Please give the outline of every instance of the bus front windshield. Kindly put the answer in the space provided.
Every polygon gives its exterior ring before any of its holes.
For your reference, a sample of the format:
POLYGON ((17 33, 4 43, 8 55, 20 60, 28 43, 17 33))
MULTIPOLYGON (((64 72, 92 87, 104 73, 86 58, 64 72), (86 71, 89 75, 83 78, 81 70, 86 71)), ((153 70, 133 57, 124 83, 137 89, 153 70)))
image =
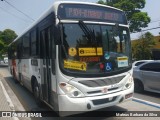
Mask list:
POLYGON ((62 71, 66 72, 66 74, 70 74, 78 76, 82 76, 87 74, 87 76, 104 76, 118 74, 126 71, 130 69, 131 67, 131 49, 130 40, 129 29, 126 27, 124 27, 116 25, 112 25, 96 24, 83 23, 78 22, 80 23, 64 23, 61 25, 62 31, 62 44, 60 48, 60 67, 62 71))

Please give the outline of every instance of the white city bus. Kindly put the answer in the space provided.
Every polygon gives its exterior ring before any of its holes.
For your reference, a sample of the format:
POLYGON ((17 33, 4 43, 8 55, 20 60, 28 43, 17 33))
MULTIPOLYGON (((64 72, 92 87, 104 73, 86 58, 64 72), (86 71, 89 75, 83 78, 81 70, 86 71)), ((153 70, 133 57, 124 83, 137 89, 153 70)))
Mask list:
POLYGON ((134 89, 134 85, 132 77, 132 69, 131 48, 129 27, 127 23, 126 17, 124 12, 118 9, 111 7, 94 3, 61 1, 53 3, 53 6, 28 29, 13 41, 9 46, 8 54, 9 60, 9 69, 14 78, 28 89, 33 92, 36 100, 39 104, 43 101, 55 111, 75 111, 79 112, 90 111, 116 105, 122 102, 132 99, 134 89))

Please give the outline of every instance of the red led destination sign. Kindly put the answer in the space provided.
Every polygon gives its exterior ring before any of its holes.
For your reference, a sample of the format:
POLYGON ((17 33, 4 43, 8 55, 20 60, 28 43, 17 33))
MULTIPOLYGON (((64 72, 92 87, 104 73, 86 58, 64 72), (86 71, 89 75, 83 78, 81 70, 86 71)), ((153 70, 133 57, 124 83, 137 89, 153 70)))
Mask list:
POLYGON ((87 18, 92 19, 90 18, 94 19, 98 19, 109 20, 117 21, 121 19, 122 21, 122 16, 117 13, 110 12, 106 11, 105 13, 105 11, 95 10, 89 9, 73 8, 66 8, 66 17, 69 18, 87 18))
POLYGON ((60 5, 58 12, 58 16, 59 15, 61 19, 76 19, 85 20, 98 21, 109 22, 113 23, 126 24, 127 22, 126 23, 126 18, 124 14, 124 12, 110 8, 97 6, 89 5, 70 4, 62 4, 64 5, 60 5))

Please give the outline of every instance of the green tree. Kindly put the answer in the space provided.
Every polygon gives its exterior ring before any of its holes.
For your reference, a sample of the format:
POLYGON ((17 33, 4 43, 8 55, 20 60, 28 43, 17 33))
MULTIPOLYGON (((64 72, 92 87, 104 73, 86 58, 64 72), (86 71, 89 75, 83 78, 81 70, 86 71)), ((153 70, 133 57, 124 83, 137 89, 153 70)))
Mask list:
POLYGON ((2 41, 7 45, 11 43, 17 36, 17 34, 15 33, 16 32, 10 29, 5 29, 1 34, 2 41))
POLYGON ((154 37, 150 32, 145 33, 144 35, 140 36, 140 38, 137 43, 138 44, 134 44, 136 45, 132 47, 132 50, 133 58, 136 58, 137 60, 150 59, 152 58, 151 50, 155 44, 154 37))
POLYGON ((141 12, 140 10, 144 8, 146 3, 146 1, 144 0, 106 0, 106 2, 102 1, 104 0, 99 0, 98 3, 101 4, 112 6, 120 9, 124 11, 125 11, 128 21, 128 23, 130 27, 130 31, 133 32, 137 32, 141 31, 142 28, 148 27, 148 23, 150 22, 150 18, 146 12, 141 12))
POLYGON ((5 29, 4 31, 0 31, 0 56, 1 58, 2 54, 6 54, 7 52, 8 46, 17 36, 17 35, 13 30, 9 29, 5 29))
POLYGON ((5 47, 4 43, 0 38, 0 59, 2 59, 2 57, 3 51, 5 47))
POLYGON ((2 40, 0 40, 0 49, 1 51, 4 47, 4 44, 2 40))

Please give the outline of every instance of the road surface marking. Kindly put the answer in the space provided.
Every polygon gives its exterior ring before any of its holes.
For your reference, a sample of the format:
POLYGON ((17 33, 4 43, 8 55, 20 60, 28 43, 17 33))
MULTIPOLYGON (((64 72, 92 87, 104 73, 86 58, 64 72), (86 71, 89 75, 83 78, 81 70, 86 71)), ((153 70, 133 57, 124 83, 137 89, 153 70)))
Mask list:
MULTIPOLYGON (((15 111, 14 106, 6 90, 5 91, 5 87, 3 85, 2 81, 0 79, 0 84, 2 88, 4 94, 7 100, 9 106, 12 111, 15 111)), ((13 117, 14 120, 19 120, 19 118, 17 117, 13 117)))
POLYGON ((134 98, 131 100, 137 102, 147 105, 158 108, 159 110, 160 108, 160 104, 155 103, 148 101, 136 98, 134 98))

